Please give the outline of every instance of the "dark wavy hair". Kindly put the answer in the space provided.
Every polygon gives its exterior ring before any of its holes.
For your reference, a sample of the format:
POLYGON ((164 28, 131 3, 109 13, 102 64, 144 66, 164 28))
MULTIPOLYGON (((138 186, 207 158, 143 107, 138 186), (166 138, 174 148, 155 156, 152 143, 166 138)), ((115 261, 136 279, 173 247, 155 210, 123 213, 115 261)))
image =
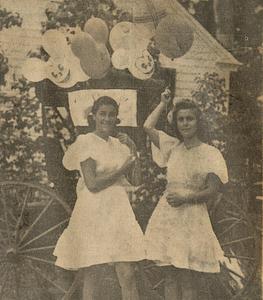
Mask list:
POLYGON ((171 125, 174 133, 179 140, 183 141, 183 138, 178 129, 177 124, 177 116, 179 111, 185 109, 189 109, 193 111, 197 119, 197 135, 199 139, 203 142, 209 142, 210 140, 206 121, 204 119, 201 111, 197 104, 193 101, 189 99, 183 99, 178 102, 175 105, 172 116, 172 123, 171 125))
MULTIPOLYGON (((94 101, 91 112, 93 113, 90 115, 88 115, 88 122, 89 126, 91 129, 95 129, 95 122, 92 116, 93 114, 94 116, 102 105, 109 105, 113 106, 116 111, 116 115, 118 115, 119 111, 119 106, 117 102, 112 98, 108 96, 101 96, 95 101, 94 101)), ((120 123, 120 121, 117 117, 116 124, 116 125, 120 123)))

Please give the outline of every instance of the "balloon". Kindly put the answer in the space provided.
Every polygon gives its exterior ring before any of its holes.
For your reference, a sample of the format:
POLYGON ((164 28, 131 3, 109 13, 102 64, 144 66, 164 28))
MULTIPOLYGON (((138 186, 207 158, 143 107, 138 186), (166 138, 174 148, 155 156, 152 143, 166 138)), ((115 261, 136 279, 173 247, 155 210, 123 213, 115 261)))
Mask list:
POLYGON ((170 58, 177 58, 182 56, 188 51, 189 51, 193 43, 194 38, 194 34, 192 28, 186 23, 180 19, 179 21, 175 16, 169 15, 160 21, 157 27, 156 32, 155 39, 157 48, 165 55, 170 58))
POLYGON ((22 70, 22 75, 28 80, 34 82, 38 82, 42 80, 46 77, 46 62, 41 60, 37 58, 30 58, 26 60, 22 67, 21 72, 22 70))
POLYGON ((143 80, 149 79, 153 74, 155 69, 155 66, 154 61, 152 57, 149 52, 145 49, 136 49, 132 52, 130 52, 131 54, 130 62, 131 62, 128 68, 132 75, 137 78, 143 80))
POLYGON ((94 79, 100 79, 104 77, 108 71, 110 67, 111 62, 109 53, 105 45, 101 44, 97 44, 96 50, 95 53, 90 53, 92 52, 88 51, 88 55, 82 55, 80 58, 80 64, 84 72, 90 77, 94 79))
POLYGON ((146 30, 141 31, 137 29, 143 29, 139 27, 136 27, 133 23, 129 22, 121 22, 116 24, 113 28, 110 33, 110 37, 109 38, 110 44, 113 50, 118 50, 116 49, 123 48, 129 50, 135 49, 134 48, 134 46, 144 48, 148 46, 149 40, 146 36, 143 35, 146 30))
POLYGON ((42 39, 42 45, 45 50, 51 57, 56 58, 60 57, 67 54, 68 49, 68 45, 66 39, 66 38, 63 33, 62 33, 57 30, 48 30, 43 34, 42 39))
POLYGON ((86 32, 92 36, 95 40, 95 41, 99 43, 106 44, 108 40, 109 35, 109 31, 106 22, 99 18, 92 17, 85 23, 84 28, 84 32, 86 32))
POLYGON ((96 52, 96 42, 92 37, 92 36, 85 32, 78 32, 72 39, 71 48, 73 53, 79 58, 87 55, 91 55, 91 58, 96 52))
POLYGON ((115 50, 111 58, 112 64, 114 68, 122 70, 126 68, 128 68, 129 64, 130 64, 130 60, 129 51, 126 50, 122 48, 115 50))

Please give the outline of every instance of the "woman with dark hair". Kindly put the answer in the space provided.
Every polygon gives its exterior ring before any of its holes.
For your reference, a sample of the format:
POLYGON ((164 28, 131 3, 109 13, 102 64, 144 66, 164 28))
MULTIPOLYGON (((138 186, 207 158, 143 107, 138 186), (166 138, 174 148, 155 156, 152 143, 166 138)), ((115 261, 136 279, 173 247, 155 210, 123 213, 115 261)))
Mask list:
POLYGON ((151 140, 160 150, 167 167, 167 179, 168 183, 164 194, 157 205, 149 221, 146 231, 146 245, 147 259, 156 261, 157 265, 163 266, 166 270, 165 289, 165 300, 173 299, 194 300, 198 299, 198 281, 204 273, 215 273, 220 272, 220 261, 224 260, 223 252, 212 228, 207 209, 206 202, 213 197, 228 180, 227 168, 224 159, 219 150, 214 147, 204 143, 203 121, 200 109, 193 101, 186 99, 177 103, 173 111, 169 116, 169 120, 177 137, 170 136, 161 131, 156 130, 155 126, 161 114, 170 100, 170 91, 166 90, 161 96, 161 102, 149 116, 144 125, 145 130, 151 140))
POLYGON ((116 139, 112 136, 116 127, 118 111, 118 105, 112 98, 104 96, 95 101, 92 110, 92 118, 94 129, 91 133, 78 136, 77 140, 68 148, 63 159, 64 166, 70 170, 79 170, 81 175, 77 185, 77 200, 68 226, 58 240, 54 253, 57 257, 56 265, 68 270, 84 269, 84 275, 83 300, 94 300, 94 288, 100 277, 96 276, 104 264, 114 264, 121 288, 123 300, 139 300, 135 279, 134 262, 145 259, 144 235, 135 218, 125 187, 129 184, 126 177, 135 185, 140 184, 140 166, 134 142, 126 134, 118 134, 116 139))

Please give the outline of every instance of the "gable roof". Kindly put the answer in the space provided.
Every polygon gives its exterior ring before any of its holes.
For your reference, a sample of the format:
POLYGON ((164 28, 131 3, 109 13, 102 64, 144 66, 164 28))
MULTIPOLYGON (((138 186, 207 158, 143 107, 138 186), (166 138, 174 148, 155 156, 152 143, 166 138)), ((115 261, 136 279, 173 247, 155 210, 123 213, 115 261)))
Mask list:
POLYGON ((176 0, 166 0, 168 4, 169 3, 170 7, 169 12, 175 15, 181 16, 183 18, 199 37, 210 49, 216 53, 219 58, 220 58, 219 63, 234 65, 238 66, 239 65, 243 65, 228 51, 209 33, 193 16, 189 14, 183 6, 176 0))

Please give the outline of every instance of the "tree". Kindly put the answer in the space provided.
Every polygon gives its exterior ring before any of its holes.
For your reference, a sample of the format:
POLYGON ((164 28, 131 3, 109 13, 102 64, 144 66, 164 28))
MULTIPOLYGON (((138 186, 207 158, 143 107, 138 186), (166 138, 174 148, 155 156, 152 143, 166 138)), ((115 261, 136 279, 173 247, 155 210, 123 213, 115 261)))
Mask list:
MULTIPOLYGON (((22 24, 22 19, 18 13, 15 13, 8 11, 4 8, 1 8, 0 6, 0 31, 4 28, 9 28, 13 26, 21 26, 22 24)), ((3 52, 1 52, 0 55, 0 86, 5 84, 5 76, 8 71, 9 71, 8 64, 8 58, 6 57, 5 56, 3 52)))

